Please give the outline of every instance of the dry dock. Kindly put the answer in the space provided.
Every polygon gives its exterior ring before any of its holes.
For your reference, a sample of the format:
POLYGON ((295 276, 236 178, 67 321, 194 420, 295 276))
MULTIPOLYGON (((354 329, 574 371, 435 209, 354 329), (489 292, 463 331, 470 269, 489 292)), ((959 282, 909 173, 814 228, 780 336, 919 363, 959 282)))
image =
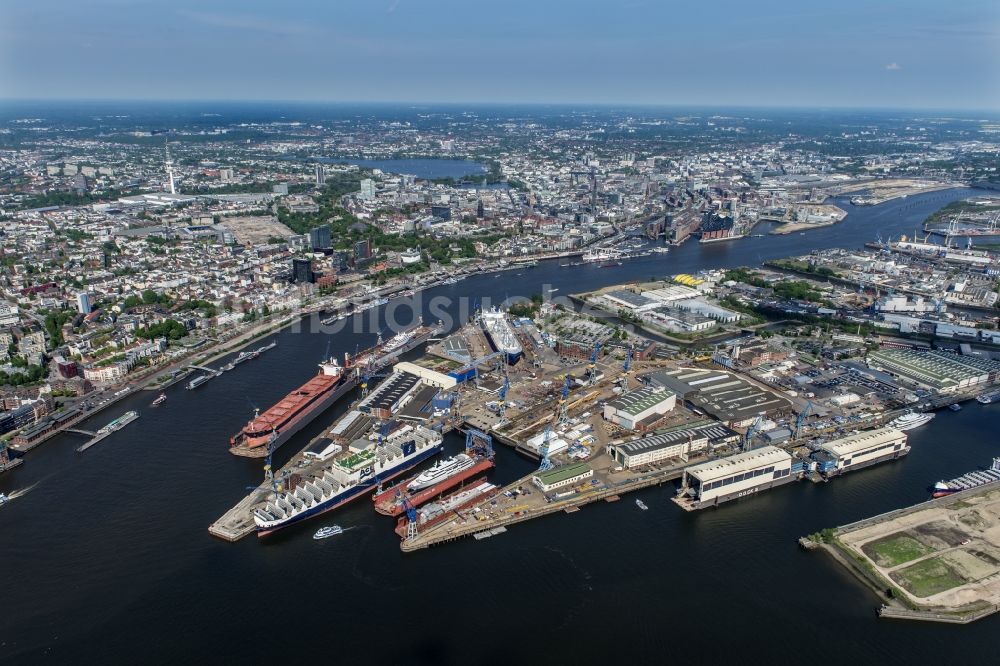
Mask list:
POLYGON ((586 504, 601 500, 616 501, 625 493, 669 482, 680 477, 688 463, 659 469, 644 473, 635 473, 627 470, 613 471, 614 462, 608 455, 601 455, 587 463, 593 470, 593 477, 584 480, 572 487, 549 492, 550 501, 546 501, 546 494, 532 483, 533 473, 503 488, 497 496, 456 513, 455 517, 418 534, 413 538, 402 541, 401 548, 405 553, 472 535, 479 539, 501 533, 511 525, 558 512, 573 513, 586 504))
POLYGON ((967 623, 1000 611, 1000 482, 895 511, 821 533, 818 539, 826 551, 884 599, 879 613, 881 617, 952 623, 967 623))

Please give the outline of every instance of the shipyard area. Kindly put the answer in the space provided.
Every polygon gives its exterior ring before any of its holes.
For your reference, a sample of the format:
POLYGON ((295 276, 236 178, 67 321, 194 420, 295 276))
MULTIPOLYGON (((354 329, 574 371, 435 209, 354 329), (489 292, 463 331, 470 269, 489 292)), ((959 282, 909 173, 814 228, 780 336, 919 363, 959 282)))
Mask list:
MULTIPOLYGON (((499 536, 518 523, 559 513, 575 513, 594 501, 614 502, 641 488, 669 484, 677 511, 696 511, 747 498, 790 483, 829 482, 844 474, 903 459, 910 450, 907 432, 934 419, 936 409, 958 410, 964 400, 993 401, 1000 363, 983 356, 948 354, 901 342, 823 332, 795 321, 764 331, 740 327, 732 305, 679 282, 603 291, 605 302, 667 315, 685 312, 679 304, 724 318, 709 354, 654 340, 630 327, 541 300, 509 309, 479 309, 465 325, 446 335, 440 327, 419 324, 365 350, 324 361, 313 378, 252 420, 230 440, 233 454, 263 459, 262 483, 208 528, 213 535, 232 542, 254 534, 260 538, 305 523, 317 539, 335 536, 343 528, 320 520, 348 502, 372 503, 407 553, 470 536, 477 540, 499 536), (272 467, 272 454, 340 398, 352 404, 281 467, 272 467), (519 456, 531 461, 532 472, 513 478, 496 478, 496 456, 519 456)), ((930 592, 907 573, 903 562, 875 564, 913 596, 943 594, 954 587, 953 598, 972 603, 966 591, 991 575, 966 556, 949 552, 941 567, 967 567, 955 585, 930 592)), ((937 484, 935 496, 969 492, 1000 479, 1000 464, 993 469, 937 484)), ((880 528, 843 537, 865 557, 865 543, 898 533, 880 528)), ((975 509, 988 533, 993 500, 975 509)), ((696 287, 711 277, 678 276, 696 287)), ((930 543, 920 558, 942 549, 930 543)), ((966 535, 947 548, 963 548, 966 535)), ((649 508, 636 498, 637 511, 649 508)))

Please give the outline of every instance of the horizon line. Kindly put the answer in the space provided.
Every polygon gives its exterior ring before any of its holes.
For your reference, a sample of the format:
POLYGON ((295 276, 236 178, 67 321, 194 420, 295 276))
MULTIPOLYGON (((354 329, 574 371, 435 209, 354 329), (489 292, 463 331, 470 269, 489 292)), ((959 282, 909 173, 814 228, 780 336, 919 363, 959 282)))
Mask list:
POLYGON ((506 107, 517 106, 579 108, 583 107, 600 108, 724 109, 820 111, 826 110, 849 111, 884 111, 978 113, 1000 113, 1000 108, 974 107, 965 108, 902 106, 813 105, 797 105, 741 103, 728 104, 716 102, 639 102, 633 101, 611 102, 563 101, 557 102, 535 101, 449 101, 381 100, 283 99, 173 98, 147 98, 105 97, 83 98, 59 97, 44 98, 28 97, 0 97, 0 104, 35 103, 91 104, 95 103, 156 104, 270 104, 386 106, 428 106, 432 107, 461 106, 506 107))

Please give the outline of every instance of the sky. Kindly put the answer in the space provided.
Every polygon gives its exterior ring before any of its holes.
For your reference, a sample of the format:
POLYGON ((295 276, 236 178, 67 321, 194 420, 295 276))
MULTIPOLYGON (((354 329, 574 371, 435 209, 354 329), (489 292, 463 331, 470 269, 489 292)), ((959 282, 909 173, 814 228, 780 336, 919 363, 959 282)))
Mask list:
POLYGON ((316 100, 325 101, 560 103, 954 109, 1000 110, 1000 0, 837 0, 679 0, 557 1, 395 0, 0 0, 0 99, 316 100))

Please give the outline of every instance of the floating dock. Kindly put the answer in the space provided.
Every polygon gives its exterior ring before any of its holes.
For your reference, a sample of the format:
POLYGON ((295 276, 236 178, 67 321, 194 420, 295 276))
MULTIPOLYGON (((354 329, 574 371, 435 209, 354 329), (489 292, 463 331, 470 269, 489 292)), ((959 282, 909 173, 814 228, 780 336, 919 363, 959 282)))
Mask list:
POLYGON ((401 498, 405 497, 413 507, 417 507, 435 498, 468 480, 485 473, 495 465, 491 459, 481 459, 469 468, 417 493, 411 495, 406 492, 405 485, 411 481, 412 477, 380 493, 374 495, 373 500, 377 512, 384 515, 397 516, 404 514, 405 508, 401 498))

